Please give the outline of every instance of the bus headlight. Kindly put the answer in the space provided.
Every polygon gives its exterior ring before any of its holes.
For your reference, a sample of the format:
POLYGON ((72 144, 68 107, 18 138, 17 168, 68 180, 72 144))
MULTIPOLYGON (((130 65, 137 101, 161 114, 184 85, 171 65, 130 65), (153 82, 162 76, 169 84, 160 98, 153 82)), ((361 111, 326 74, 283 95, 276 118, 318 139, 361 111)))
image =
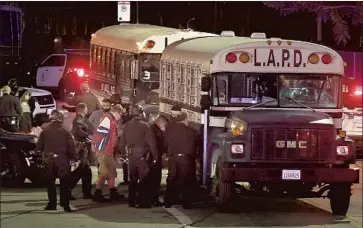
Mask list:
POLYGON ((337 154, 337 155, 344 156, 348 155, 349 154, 349 150, 348 146, 337 146, 336 150, 337 154))
POLYGON ((232 135, 235 136, 243 135, 247 129, 247 123, 242 120, 234 118, 232 119, 226 120, 226 127, 231 133, 232 131, 232 135))

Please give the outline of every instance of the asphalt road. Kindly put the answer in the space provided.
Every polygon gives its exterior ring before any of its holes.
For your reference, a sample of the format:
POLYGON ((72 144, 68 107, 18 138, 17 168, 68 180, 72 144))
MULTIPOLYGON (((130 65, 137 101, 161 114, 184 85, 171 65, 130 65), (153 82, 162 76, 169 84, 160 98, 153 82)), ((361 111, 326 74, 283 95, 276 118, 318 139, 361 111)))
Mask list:
MULTIPOLYGON (((52 227, 57 228, 95 227, 110 228, 150 227, 171 228, 194 227, 228 227, 330 227, 355 228, 362 227, 362 180, 359 184, 354 185, 350 208, 346 217, 332 216, 328 199, 306 199, 302 200, 282 199, 239 198, 236 204, 241 206, 239 211, 231 214, 225 214, 217 213, 213 204, 199 205, 199 208, 185 210, 179 206, 167 209, 162 208, 140 209, 128 208, 126 200, 117 204, 96 204, 89 200, 80 199, 71 202, 76 211, 72 213, 64 213, 59 206, 58 211, 51 212, 43 211, 47 201, 46 189, 35 188, 28 184, 22 189, 1 189, 1 228, 27 228, 31 227, 42 228, 52 227)), ((75 114, 71 113, 64 123, 66 127, 70 128, 71 121, 75 114)), ((122 185, 117 189, 127 195, 127 187, 122 185)), ((77 197, 81 197, 79 185, 73 192, 77 197)), ((117 184, 122 180, 122 171, 118 170, 117 184)), ((93 183, 96 179, 97 171, 93 168, 93 183)), ((165 186, 166 170, 163 170, 163 184, 165 186)), ((106 187, 103 194, 109 194, 106 187)), ((361 167, 363 162, 356 163, 361 167)))
MULTIPOLYGON (((42 211, 47 202, 47 198, 45 189, 31 187, 31 185, 27 185, 22 189, 1 189, 1 228, 27 228, 31 227, 42 228, 52 227, 56 228, 97 227, 107 228, 154 227, 176 228, 189 227, 331 227, 354 228, 362 227, 362 183, 354 185, 353 195, 351 199, 351 205, 347 217, 337 217, 330 214, 329 199, 313 199, 301 200, 281 199, 239 198, 237 204, 241 205, 240 210, 232 214, 225 214, 217 213, 213 204, 202 205, 198 208, 188 210, 184 210, 179 206, 167 209, 162 208, 140 209, 128 208, 126 200, 115 204, 96 204, 89 200, 78 199, 71 202, 76 211, 72 213, 64 213, 59 206, 58 211, 50 212, 42 211)), ((118 190, 127 196, 127 186, 120 185, 118 190)), ((72 193, 81 198, 80 185, 72 193)), ((118 169, 118 178, 117 183, 121 183, 122 171, 118 169)), ((93 168, 93 181, 95 181, 97 172, 93 168)), ((166 170, 163 171, 163 184, 165 184, 166 170)), ((106 187, 103 194, 110 194, 106 187)))

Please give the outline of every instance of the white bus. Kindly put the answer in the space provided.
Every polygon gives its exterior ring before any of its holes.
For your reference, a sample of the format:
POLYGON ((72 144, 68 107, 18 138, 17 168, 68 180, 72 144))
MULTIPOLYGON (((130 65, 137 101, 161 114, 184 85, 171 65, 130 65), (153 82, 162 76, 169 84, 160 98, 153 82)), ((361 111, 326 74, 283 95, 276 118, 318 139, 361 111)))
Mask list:
POLYGON ((312 43, 274 38, 266 38, 265 34, 258 33, 248 37, 205 37, 178 41, 168 46, 164 51, 161 58, 160 91, 160 112, 169 114, 172 105, 180 105, 188 114, 190 122, 199 129, 203 136, 203 184, 207 186, 210 179, 212 190, 216 192, 217 205, 220 210, 228 210, 230 204, 233 200, 235 182, 248 182, 250 187, 242 193, 275 196, 306 197, 320 197, 329 189, 333 214, 346 214, 349 205, 350 191, 350 183, 359 183, 359 169, 349 168, 349 164, 355 164, 355 149, 353 141, 345 137, 345 132, 341 131, 342 113, 342 78, 344 74, 344 65, 341 56, 332 49, 312 43), (317 184, 321 184, 321 192, 311 192, 317 184))
POLYGON ((144 101, 147 103, 157 103, 154 98, 157 98, 157 93, 153 94, 149 91, 157 91, 159 87, 159 62, 162 51, 169 45, 174 42, 183 39, 206 36, 217 36, 214 34, 186 30, 143 24, 122 24, 103 28, 95 33, 91 40, 91 56, 90 64, 91 68, 90 83, 94 93, 101 99, 115 93, 120 94, 124 103, 136 103, 144 101))

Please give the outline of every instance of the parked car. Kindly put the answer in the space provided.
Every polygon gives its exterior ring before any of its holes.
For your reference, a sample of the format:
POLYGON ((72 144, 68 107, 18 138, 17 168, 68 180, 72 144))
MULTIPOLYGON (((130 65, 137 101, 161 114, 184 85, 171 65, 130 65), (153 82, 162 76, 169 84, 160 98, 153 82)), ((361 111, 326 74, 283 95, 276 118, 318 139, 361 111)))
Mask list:
POLYGON ((27 87, 19 87, 19 98, 22 96, 25 91, 27 91, 31 92, 31 99, 33 99, 34 105, 33 117, 34 117, 39 114, 43 114, 50 115, 51 112, 55 109, 56 109, 56 102, 51 92, 45 90, 27 87))
POLYGON ((2 187, 18 187, 22 186, 27 178, 34 184, 43 184, 45 181, 44 165, 41 153, 36 147, 37 136, 25 134, 7 132, 0 128, 0 146, 1 166, 0 171, 1 173, 0 178, 1 182, 0 183, 2 187))

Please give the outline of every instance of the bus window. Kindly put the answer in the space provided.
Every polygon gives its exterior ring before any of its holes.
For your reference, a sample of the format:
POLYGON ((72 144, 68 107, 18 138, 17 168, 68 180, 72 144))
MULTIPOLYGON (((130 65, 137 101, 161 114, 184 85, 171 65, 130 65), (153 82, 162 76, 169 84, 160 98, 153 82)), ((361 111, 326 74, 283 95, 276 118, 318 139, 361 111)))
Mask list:
POLYGON ((192 67, 191 76, 191 88, 190 99, 190 103, 192 106, 196 106, 198 105, 197 100, 197 96, 199 96, 198 91, 198 76, 197 69, 194 67, 192 67))
POLYGON ((91 69, 92 71, 96 71, 97 50, 97 46, 93 45, 91 47, 92 52, 90 53, 92 53, 91 60, 91 69))
POLYGON ((102 77, 105 77, 106 75, 105 68, 106 70, 106 49, 105 47, 101 47, 101 73, 102 77))
POLYGON ((218 101, 219 99, 219 104, 226 104, 227 102, 227 85, 228 77, 226 76, 218 76, 217 83, 214 88, 213 91, 213 103, 214 105, 218 105, 218 101), (217 90, 219 94, 217 98, 217 90))
POLYGON ((106 50, 105 66, 105 74, 107 78, 110 78, 110 63, 111 65, 110 56, 111 50, 112 49, 108 48, 106 50))
POLYGON ((111 53, 110 64, 111 64, 110 66, 110 70, 111 78, 113 79, 117 78, 115 77, 116 73, 116 59, 115 57, 116 53, 115 49, 111 49, 111 53))
POLYGON ((101 51, 102 51, 100 46, 98 46, 96 47, 97 59, 96 65, 97 73, 100 74, 101 72, 101 58, 102 54, 101 51))

